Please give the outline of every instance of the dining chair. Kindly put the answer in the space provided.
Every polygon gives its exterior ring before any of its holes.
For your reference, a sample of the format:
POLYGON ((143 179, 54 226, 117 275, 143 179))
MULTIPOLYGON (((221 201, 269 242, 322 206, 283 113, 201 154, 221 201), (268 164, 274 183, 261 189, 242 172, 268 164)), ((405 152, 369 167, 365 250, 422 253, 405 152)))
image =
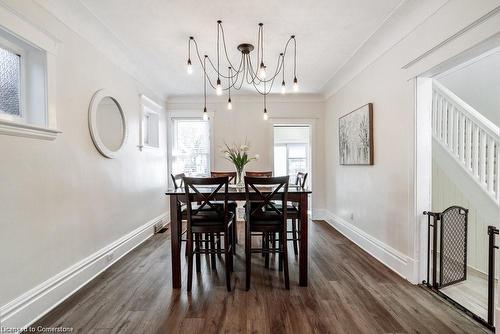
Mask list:
POLYGON ((279 254, 279 261, 283 264, 284 272, 285 288, 289 290, 289 280, 286 223, 287 221, 287 211, 278 209, 275 204, 277 200, 281 202, 282 207, 286 207, 288 195, 289 176, 277 177, 251 177, 245 176, 245 193, 246 203, 245 226, 246 288, 247 292, 250 288, 251 268, 251 253, 266 253, 266 262, 268 265, 269 253, 279 254), (265 241, 261 248, 252 248, 251 239, 253 235, 264 236, 265 241), (279 234, 278 241, 278 249, 273 245, 270 249, 269 236, 277 233, 279 234), (264 192, 267 187, 268 191, 264 192), (252 234, 255 232, 259 234, 252 234))
MULTIPOLYGON (((188 260, 188 274, 187 291, 190 292, 192 287, 193 265, 193 258, 196 253, 196 259, 197 271, 200 272, 200 254, 204 253, 219 254, 224 254, 224 258, 226 275, 226 286, 228 291, 231 291, 231 273, 233 269, 233 234, 234 230, 232 226, 234 214, 228 210, 228 185, 229 181, 228 177, 198 178, 184 177, 184 185, 187 208, 187 238, 188 260), (202 248, 203 241, 207 244, 206 240, 202 240, 203 236, 212 236, 215 234, 219 234, 223 236, 224 242, 224 247, 220 249, 214 247, 208 248, 202 248), (199 190, 204 187, 210 187, 210 194, 205 194, 199 190), (222 196, 223 200, 215 204, 214 198, 222 196)), ((213 238, 209 241, 213 246, 213 238)))
MULTIPOLYGON (((271 177, 273 176, 273 172, 271 171, 245 171, 245 176, 252 177, 271 177)), ((264 243, 266 239, 266 235, 264 232, 262 235, 262 248, 264 248, 264 243)), ((272 235, 271 238, 273 245, 274 248, 275 246, 275 235, 272 235)), ((267 269, 269 259, 269 255, 266 258, 266 267, 267 269)), ((262 252, 262 257, 266 256, 266 252, 262 252)))
MULTIPOLYGON (((230 212, 234 213, 233 227, 234 229, 234 243, 236 244, 238 243, 237 228, 237 202, 235 201, 228 201, 228 208, 230 212)), ((229 181, 229 183, 233 183, 236 184, 236 177, 237 173, 232 171, 211 171, 211 177, 228 177, 229 181)), ((220 249, 220 238, 218 238, 217 245, 220 249)), ((236 252, 236 247, 234 247, 233 249, 234 255, 236 252)), ((214 201, 215 204, 218 201, 214 201)))
POLYGON ((271 171, 246 171, 245 174, 246 176, 251 177, 271 177, 273 176, 273 172, 271 171))
MULTIPOLYGON (((171 176, 175 190, 184 188, 184 183, 185 173, 180 173, 178 174, 171 174, 171 176)), ((187 207, 185 203, 179 202, 178 205, 178 217, 183 221, 187 221, 187 207)), ((215 239, 213 235, 208 234, 203 238, 206 242, 206 248, 215 248, 215 239)), ((215 253, 210 253, 212 269, 216 269, 216 262, 215 253)), ((181 242, 187 242, 187 238, 183 237, 187 232, 187 229, 185 229, 181 232, 180 239, 181 242)), ((185 256, 188 256, 188 250, 186 245, 185 252, 185 256)), ((219 250, 220 248, 220 241, 219 244, 219 250)), ((199 205, 200 203, 196 204, 199 205)))
MULTIPOLYGON (((298 252, 300 237, 300 222, 299 207, 299 203, 295 202, 287 202, 287 219, 291 219, 291 230, 287 230, 287 235, 292 233, 292 238, 287 240, 293 243, 294 254, 298 256, 298 252)), ((298 172, 296 176, 295 183, 295 187, 305 188, 307 179, 308 173, 298 172)), ((276 207, 281 208, 281 203, 277 202, 279 203, 275 203, 276 207)), ((271 242, 275 243, 273 242, 274 236, 271 236, 271 242)), ((271 210, 268 206, 267 210, 271 210)))
MULTIPOLYGON (((292 234, 292 238, 288 240, 293 242, 294 254, 298 256, 298 247, 299 247, 298 243, 300 240, 300 222, 299 207, 299 203, 295 202, 287 202, 287 218, 291 220, 291 226, 292 230, 286 232, 292 234)), ((296 177, 295 184, 296 187, 305 188, 307 179, 308 173, 298 172, 296 177)))
MULTIPOLYGON (((171 174, 171 178, 173 182, 174 189, 176 190, 181 189, 184 187, 184 183, 183 178, 184 180, 185 175, 184 173, 180 173, 178 174, 171 174)), ((178 200, 178 213, 177 215, 181 221, 187 219, 186 209, 186 205, 178 200)), ((180 237, 180 241, 183 242, 187 242, 187 239, 183 239, 183 237, 186 233, 188 229, 184 229, 181 233, 180 237)), ((186 246, 185 255, 186 257, 187 255, 187 248, 186 246)))

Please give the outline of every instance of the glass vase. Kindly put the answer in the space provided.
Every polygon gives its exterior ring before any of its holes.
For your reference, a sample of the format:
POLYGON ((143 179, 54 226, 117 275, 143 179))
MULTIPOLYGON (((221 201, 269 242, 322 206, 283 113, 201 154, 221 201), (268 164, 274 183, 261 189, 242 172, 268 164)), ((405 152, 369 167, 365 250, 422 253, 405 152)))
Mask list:
POLYGON ((237 176, 236 183, 237 187, 244 187, 243 170, 243 168, 236 168, 237 176))

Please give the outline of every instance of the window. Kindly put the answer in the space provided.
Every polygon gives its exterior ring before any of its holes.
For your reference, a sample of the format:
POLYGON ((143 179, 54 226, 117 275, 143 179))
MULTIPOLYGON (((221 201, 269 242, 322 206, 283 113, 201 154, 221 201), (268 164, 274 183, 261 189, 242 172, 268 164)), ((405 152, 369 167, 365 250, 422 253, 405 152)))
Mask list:
POLYGON ((21 110, 21 55, 6 48, 4 48, 0 43, 0 113, 2 117, 8 119, 21 118, 22 115, 21 110))
POLYGON ((191 176, 197 176, 208 175, 210 171, 210 126, 208 121, 204 121, 200 119, 173 119, 172 130, 173 130, 172 155, 172 174, 184 173, 191 176))
POLYGON ((57 130, 56 117, 56 95, 55 95, 57 54, 58 43, 51 36, 47 35, 38 28, 23 20, 19 16, 0 6, 0 17, 2 17, 2 24, 0 28, 0 135, 12 135, 40 139, 53 140, 62 131, 57 130))
POLYGON ((146 148, 160 148, 160 112, 162 111, 162 107, 150 99, 143 95, 141 95, 141 102, 142 106, 141 111, 141 141, 139 146, 141 149, 146 148))
POLYGON ((290 175, 290 183, 295 183, 296 176, 298 172, 310 173, 310 159, 309 126, 278 126, 278 125, 274 127, 274 175, 290 175))

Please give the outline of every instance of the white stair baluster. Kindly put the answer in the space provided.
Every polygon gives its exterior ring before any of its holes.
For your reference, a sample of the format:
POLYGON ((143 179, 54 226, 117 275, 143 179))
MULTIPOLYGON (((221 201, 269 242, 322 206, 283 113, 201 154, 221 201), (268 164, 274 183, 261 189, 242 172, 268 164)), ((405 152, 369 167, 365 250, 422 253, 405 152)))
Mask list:
POLYGON ((471 154, 472 144, 472 124, 470 120, 466 118, 466 124, 465 149, 465 160, 466 166, 468 170, 471 170, 471 158, 472 152, 471 154))
POLYGON ((470 176, 496 203, 500 206, 500 168, 499 163, 500 147, 500 131, 498 127, 438 82, 434 81, 433 88, 432 111, 432 133, 435 141, 439 142, 442 146, 470 176))
POLYGON ((487 167, 487 179, 486 177, 487 188, 488 192, 489 192, 493 193, 494 185, 494 171, 495 167, 494 163, 495 151, 495 146, 493 138, 492 138, 488 136, 487 141, 487 153, 486 157, 487 167))
POLYGON ((472 151, 472 172, 474 177, 479 178, 479 170, 478 166, 479 158, 479 127, 475 124, 473 130, 472 151))
POLYGON ((479 174, 480 182, 481 184, 485 184, 486 180, 486 133, 482 130, 480 134, 479 153, 479 174))

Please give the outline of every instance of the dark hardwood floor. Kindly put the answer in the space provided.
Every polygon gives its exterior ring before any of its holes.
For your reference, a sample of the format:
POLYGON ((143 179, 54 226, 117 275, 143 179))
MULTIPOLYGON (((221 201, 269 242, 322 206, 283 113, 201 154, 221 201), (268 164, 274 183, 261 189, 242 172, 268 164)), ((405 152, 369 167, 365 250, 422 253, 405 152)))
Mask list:
POLYGON ((243 245, 238 245, 233 281, 233 290, 230 294, 226 290, 223 262, 220 258, 216 271, 211 270, 206 258, 202 255, 202 272, 194 277, 192 295, 187 295, 186 288, 187 268, 183 257, 183 289, 177 292, 171 289, 169 232, 153 236, 39 321, 33 326, 56 327, 73 327, 75 333, 302 333, 489 333, 485 329, 421 287, 413 286, 385 267, 324 222, 316 221, 310 224, 309 288, 299 288, 297 261, 290 246, 290 268, 291 290, 285 290, 281 273, 277 269, 277 261, 272 263, 271 269, 264 269, 264 258, 257 254, 253 254, 252 273, 252 286, 249 292, 244 292, 244 256, 243 245))

